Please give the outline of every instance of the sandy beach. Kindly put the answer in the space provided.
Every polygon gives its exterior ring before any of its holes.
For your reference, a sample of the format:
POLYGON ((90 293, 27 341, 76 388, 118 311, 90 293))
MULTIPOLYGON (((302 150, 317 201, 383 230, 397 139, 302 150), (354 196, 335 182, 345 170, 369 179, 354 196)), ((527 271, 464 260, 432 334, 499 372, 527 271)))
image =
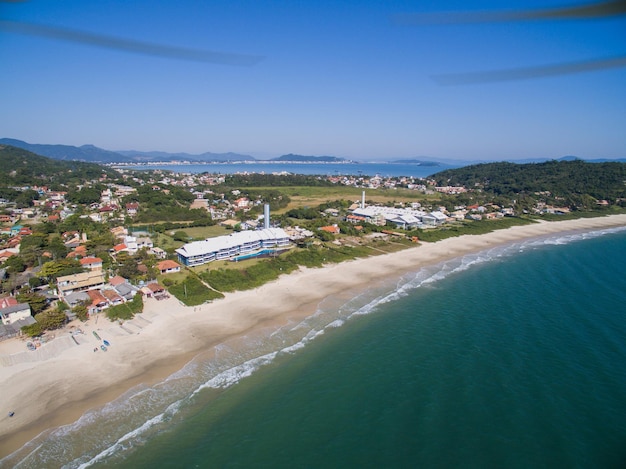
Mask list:
POLYGON ((311 315, 324 298, 346 290, 359 288, 387 277, 417 270, 424 266, 520 240, 579 230, 588 231, 626 225, 626 214, 603 217, 555 222, 543 222, 501 230, 480 236, 467 235, 434 243, 423 243, 403 251, 328 266, 318 269, 303 269, 254 290, 229 294, 223 299, 197 307, 186 307, 173 297, 166 300, 146 299, 144 311, 134 319, 121 324, 109 322, 102 314, 84 323, 76 322, 55 334, 55 338, 32 352, 26 349, 26 340, 14 339, 0 342, 0 394, 2 401, 0 412, 0 458, 8 455, 47 429, 74 422, 86 411, 111 401, 138 384, 158 382, 181 368, 197 354, 234 337, 242 336, 261 327, 279 325, 311 315), (107 352, 95 349, 99 344, 92 331, 112 343, 107 352))

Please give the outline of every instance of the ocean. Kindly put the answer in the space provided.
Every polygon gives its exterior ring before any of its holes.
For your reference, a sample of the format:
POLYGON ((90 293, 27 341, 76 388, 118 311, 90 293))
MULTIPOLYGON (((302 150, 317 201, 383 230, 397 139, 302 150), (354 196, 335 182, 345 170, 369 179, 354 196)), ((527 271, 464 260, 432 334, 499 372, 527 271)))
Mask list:
POLYGON ((626 466, 626 228, 583 233, 573 232, 520 242, 455 259, 396 278, 383 279, 365 291, 349 292, 322 300, 316 313, 306 320, 211 348, 160 384, 135 388, 118 400, 84 415, 79 421, 43 435, 0 463, 2 467, 263 468, 406 468, 456 467, 471 468, 617 468, 626 466))
POLYGON ((423 178, 444 170, 459 167, 447 165, 442 163, 436 166, 402 163, 297 163, 284 163, 280 162, 272 163, 254 162, 252 163, 222 163, 200 164, 168 165, 153 164, 123 167, 121 168, 140 170, 153 170, 158 169, 184 173, 202 173, 206 172, 214 174, 259 173, 271 174, 285 172, 294 174, 336 176, 344 175, 393 177, 408 176, 423 178))

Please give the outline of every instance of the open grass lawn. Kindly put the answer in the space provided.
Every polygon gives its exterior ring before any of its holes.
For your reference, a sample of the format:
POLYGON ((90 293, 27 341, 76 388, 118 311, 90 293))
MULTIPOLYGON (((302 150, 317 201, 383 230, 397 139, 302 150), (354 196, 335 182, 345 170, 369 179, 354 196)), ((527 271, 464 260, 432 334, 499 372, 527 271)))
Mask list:
POLYGON ((157 276, 157 280, 160 284, 164 285, 166 283, 178 283, 182 281, 187 277, 188 273, 183 268, 180 272, 165 274, 161 274, 157 276))
POLYGON ((163 233, 159 233, 152 236, 152 238, 154 245, 159 247, 167 251, 171 249, 176 249, 182 246, 184 243, 175 240, 167 234, 163 233))
POLYGON ((224 227, 217 225, 212 225, 214 226, 185 228, 181 230, 188 234, 194 240, 202 240, 208 238, 216 237, 230 234, 234 231, 228 230, 224 227))
MULTIPOLYGON (((329 187, 295 186, 280 187, 279 190, 290 197, 291 203, 285 208, 275 212, 278 214, 283 213, 294 208, 305 207, 315 207, 325 202, 344 199, 354 201, 360 201, 363 189, 359 188, 338 185, 329 187)), ((366 200, 378 203, 384 203, 396 201, 401 202, 427 201, 431 203, 442 198, 439 194, 426 195, 419 192, 401 188, 399 189, 365 189, 366 193, 366 200)), ((268 187, 254 187, 253 190, 262 190, 273 189, 268 187)))

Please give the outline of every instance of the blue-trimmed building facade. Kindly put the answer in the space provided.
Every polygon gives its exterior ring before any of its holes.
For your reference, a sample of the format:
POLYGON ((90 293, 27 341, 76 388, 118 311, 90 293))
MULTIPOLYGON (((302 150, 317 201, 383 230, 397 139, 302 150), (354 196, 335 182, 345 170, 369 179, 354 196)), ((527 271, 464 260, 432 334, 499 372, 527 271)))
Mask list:
POLYGON ((280 228, 266 228, 261 230, 236 232, 229 235, 188 243, 176 250, 179 260, 183 265, 191 267, 200 265, 217 260, 227 260, 243 254, 248 254, 265 249, 283 249, 290 246, 290 241, 286 232, 280 228))

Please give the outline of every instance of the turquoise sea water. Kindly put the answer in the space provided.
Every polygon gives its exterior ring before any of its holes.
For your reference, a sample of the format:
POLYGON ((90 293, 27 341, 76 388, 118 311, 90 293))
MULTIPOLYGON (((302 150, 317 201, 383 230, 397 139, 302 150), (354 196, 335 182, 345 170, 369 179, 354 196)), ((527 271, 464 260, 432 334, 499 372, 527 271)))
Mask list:
POLYGON ((159 169, 185 173, 202 173, 206 172, 216 174, 255 173, 263 173, 267 174, 285 172, 294 174, 335 176, 340 175, 353 175, 374 176, 378 175, 383 177, 400 176, 426 177, 444 170, 456 167, 445 164, 435 166, 401 163, 335 163, 331 164, 317 163, 267 163, 258 162, 254 163, 222 163, 200 164, 170 165, 161 165, 157 164, 134 166, 128 168, 143 170, 159 169))
POLYGON ((159 385, 131 390, 124 398, 87 414, 80 421, 41 437, 1 463, 21 467, 190 467, 209 468, 236 467, 332 467, 609 468, 626 466, 626 229, 587 233, 572 233, 496 248, 381 282, 364 292, 351 292, 322 301, 315 317, 213 348, 159 385))

